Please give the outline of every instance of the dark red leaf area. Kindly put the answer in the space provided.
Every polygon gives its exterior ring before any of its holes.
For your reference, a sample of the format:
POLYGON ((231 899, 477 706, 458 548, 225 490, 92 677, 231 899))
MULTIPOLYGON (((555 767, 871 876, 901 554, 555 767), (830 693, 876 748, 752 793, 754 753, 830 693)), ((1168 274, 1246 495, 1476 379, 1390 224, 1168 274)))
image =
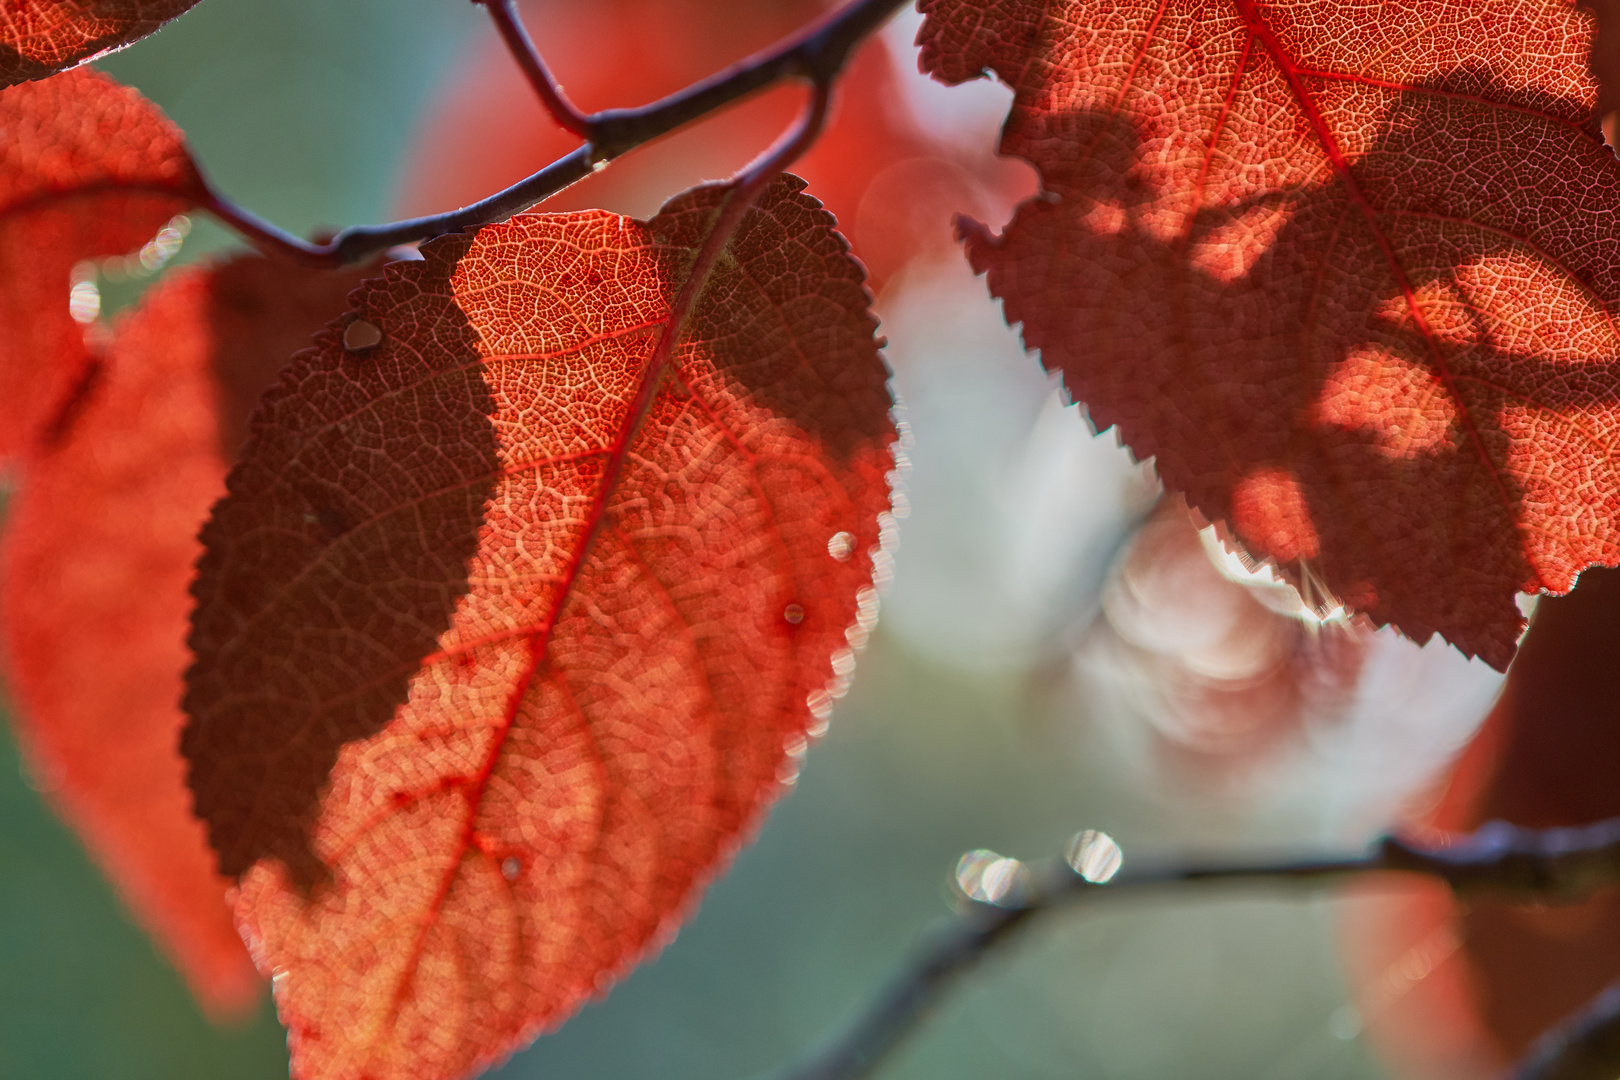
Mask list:
POLYGON ((299 1077, 450 1078, 493 1061, 565 1016, 668 933, 791 773, 812 721, 843 686, 877 605, 871 582, 895 432, 860 273, 826 215, 792 178, 779 180, 747 215, 711 272, 672 352, 658 349, 677 293, 728 189, 714 186, 680 196, 648 223, 600 212, 529 216, 423 245, 424 262, 397 263, 355 294, 349 323, 326 330, 283 378, 253 421, 250 448, 204 535, 184 743, 197 801, 227 870, 244 872, 238 915, 275 990, 299 1077))
POLYGON ((212 341, 213 376, 217 402, 220 456, 233 464, 240 456, 249 431, 249 420, 261 397, 275 382, 293 354, 309 346, 312 335, 346 311, 348 294, 367 277, 381 274, 375 265, 331 271, 311 271, 281 261, 242 256, 218 267, 209 274, 206 316, 208 332, 212 341))
MULTIPOLYGON (((1442 886, 1427 885, 1358 925, 1345 942, 1350 971, 1360 974, 1362 1005, 1384 993, 1392 971, 1410 969, 1426 943, 1446 942, 1449 962, 1436 965, 1371 1030, 1375 1042, 1403 1075, 1444 1077, 1494 1074, 1522 1055, 1539 1035, 1612 983, 1620 969, 1620 892, 1608 890, 1575 904, 1512 903, 1483 894, 1457 900, 1442 886)), ((1441 802, 1421 824, 1444 832, 1470 830, 1492 819, 1532 828, 1576 826, 1620 815, 1620 789, 1613 781, 1613 764, 1620 756, 1620 665, 1620 571, 1591 568, 1569 596, 1542 599, 1496 706, 1453 770, 1441 802)))
POLYGON ((198 0, 0 0, 0 87, 43 78, 122 47, 156 30, 160 25, 189 9, 198 0))
POLYGON ((158 287, 135 313, 120 322, 100 373, 62 443, 29 457, 22 489, 11 503, 0 566, 8 681, 19 733, 33 770, 48 782, 51 800, 211 1012, 234 1013, 250 1007, 262 986, 237 934, 203 826, 193 815, 178 745, 190 580, 201 549, 195 536, 212 503, 222 495, 230 457, 221 451, 221 431, 241 430, 248 404, 242 391, 256 378, 261 389, 310 333, 339 312, 358 275, 307 271, 246 257, 218 268, 180 271, 158 287), (221 412, 220 370, 231 373, 226 412, 221 412))
MULTIPOLYGON (((876 286, 920 251, 951 248, 950 215, 966 207, 982 213, 1029 190, 1024 168, 947 146, 923 132, 907 117, 894 61, 880 43, 872 40, 857 51, 840 79, 827 129, 795 168, 835 217, 876 286)), ((817 0, 770 0, 740 4, 725 0, 602 0, 582 5, 526 3, 523 14, 570 96, 584 109, 638 106, 685 87, 801 28, 833 5, 817 0)), ((434 213, 472 201, 524 177, 573 149, 581 141, 547 118, 494 34, 488 34, 424 125, 400 207, 406 215, 434 213)), ((741 168, 791 124, 806 95, 802 87, 784 85, 640 149, 546 203, 546 209, 606 208, 628 213, 655 207, 672 191, 741 168)))
POLYGON ((69 310, 72 267, 81 261, 130 252, 149 240, 170 217, 189 208, 200 195, 201 184, 177 129, 137 93, 86 69, 43 82, 12 87, 0 93, 0 271, 0 374, 7 391, 0 399, 0 464, 13 458, 55 427, 91 375, 92 354, 69 310))
MULTIPOLYGON (((1435 823, 1446 829, 1469 829, 1494 818, 1530 827, 1576 826, 1620 815, 1620 785, 1615 784, 1612 766, 1620 754, 1620 600, 1620 572, 1596 568, 1583 574, 1578 588, 1568 596, 1543 600, 1496 708, 1458 768, 1458 777, 1435 823)), ((1476 977, 1472 985, 1483 1020, 1509 1057, 1518 1057, 1539 1034, 1608 986, 1620 970, 1620 894, 1609 890, 1582 904, 1554 906, 1513 905, 1481 896, 1462 906, 1461 934, 1476 977)))
POLYGON ((1606 118, 1620 110, 1620 7, 1615 0, 1579 0, 1581 7, 1593 13, 1596 23, 1590 57, 1590 68, 1598 86, 1597 112, 1606 118))
POLYGON ((1523 624, 1513 598, 1521 590, 1566 591, 1584 565, 1620 562, 1616 311, 1620 306, 1620 167, 1599 139, 1586 60, 1589 19, 1564 1, 1264 4, 1246 0, 1198 5, 931 1, 923 34, 924 62, 943 79, 961 81, 988 67, 1017 92, 1001 149, 1037 165, 1047 193, 1024 204, 1001 236, 968 228, 968 254, 1014 321, 1102 428, 1117 424, 1125 441, 1206 517, 1221 522, 1251 554, 1323 583, 1343 602, 1424 642, 1433 633, 1503 669, 1523 624))

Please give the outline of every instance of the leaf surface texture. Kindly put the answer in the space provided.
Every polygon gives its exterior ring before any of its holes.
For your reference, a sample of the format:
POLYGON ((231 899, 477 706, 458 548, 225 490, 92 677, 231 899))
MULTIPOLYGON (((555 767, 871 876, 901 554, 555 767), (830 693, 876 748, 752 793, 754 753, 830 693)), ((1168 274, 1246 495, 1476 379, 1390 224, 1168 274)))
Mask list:
POLYGON ((0 87, 47 77, 125 46, 155 31, 165 22, 190 9, 198 0, 0 0, 0 87))
POLYGON ((297 360, 253 421, 250 449, 204 535, 184 739, 198 805, 227 872, 244 874, 238 912, 262 969, 272 974, 298 1077, 436 1079, 484 1067, 564 1017, 666 936, 792 772, 813 720, 843 686, 877 606, 871 586, 895 433, 860 270, 801 181, 780 179, 743 218, 683 326, 671 329, 671 304, 728 188, 696 189, 646 223, 609 214, 528 215, 423 246, 424 261, 397 263, 356 293, 350 316, 297 360), (649 364, 663 333, 680 332, 661 377, 649 364))
POLYGON ((1328 594, 1422 642, 1435 633, 1502 669, 1524 624, 1513 600, 1518 591, 1567 591, 1583 566, 1620 561, 1616 462, 1620 287, 1620 168, 1600 139, 1587 54, 1591 17, 1568 2, 1257 3, 924 0, 923 66, 949 83, 993 72, 1016 90, 1001 149, 1037 165, 1046 191, 1022 206, 1001 236, 968 227, 967 253, 1013 321, 1103 429, 1117 424, 1126 443, 1256 558, 1274 560, 1311 598, 1328 594))

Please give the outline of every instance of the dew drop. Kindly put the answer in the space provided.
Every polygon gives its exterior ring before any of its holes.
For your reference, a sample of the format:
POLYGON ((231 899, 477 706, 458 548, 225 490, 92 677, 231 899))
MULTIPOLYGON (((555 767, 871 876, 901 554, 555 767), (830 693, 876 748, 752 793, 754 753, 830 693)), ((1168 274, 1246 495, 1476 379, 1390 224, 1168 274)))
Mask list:
POLYGON ((521 873, 522 867, 521 861, 516 856, 508 856, 500 863, 500 869, 503 877, 509 882, 515 881, 521 873))
POLYGON ((828 542, 828 552, 836 560, 842 562, 849 559, 854 549, 854 538, 848 531, 840 531, 832 536, 828 542))
POLYGON ((1106 833, 1094 830, 1084 830, 1072 837, 1067 848, 1066 857, 1070 866, 1086 881, 1095 884, 1102 884, 1112 880, 1121 868, 1123 860, 1122 850, 1115 840, 1106 833))
POLYGON ((141 248, 137 256, 142 269, 149 274, 161 269, 179 250, 185 237, 190 230, 190 220, 182 215, 171 219, 157 234, 154 238, 141 248))
POLYGON ((1363 1024, 1360 1014, 1353 1006, 1345 1005, 1335 1010, 1329 1019, 1329 1029, 1336 1038, 1346 1041, 1354 1039, 1361 1033, 1363 1024))
POLYGON ((876 626, 880 605, 880 600, 877 591, 869 586, 865 586, 857 594, 857 626, 868 633, 876 626))
POLYGON ((26 758, 19 758, 19 772, 24 783, 34 792, 49 793, 58 790, 61 785, 61 776, 59 772, 48 767, 37 765, 26 758))
POLYGON ((346 327, 343 337, 343 348, 349 352, 363 351, 374 347, 381 342, 383 335, 382 330, 374 324, 364 320, 356 319, 346 327))
POLYGON ((94 278, 78 280, 72 285, 69 297, 69 314, 74 321, 81 324, 93 322, 99 315, 101 307, 101 298, 98 286, 94 278))
POLYGON ((795 625, 801 624, 805 616, 805 610, 802 605, 795 603, 790 603, 784 608, 783 615, 783 619, 790 624, 795 625))
POLYGON ((962 894, 972 900, 993 904, 1016 904, 1020 901, 1029 884, 1029 872, 1019 860, 1001 856, 987 849, 979 849, 965 853, 958 861, 954 875, 955 884, 962 894))

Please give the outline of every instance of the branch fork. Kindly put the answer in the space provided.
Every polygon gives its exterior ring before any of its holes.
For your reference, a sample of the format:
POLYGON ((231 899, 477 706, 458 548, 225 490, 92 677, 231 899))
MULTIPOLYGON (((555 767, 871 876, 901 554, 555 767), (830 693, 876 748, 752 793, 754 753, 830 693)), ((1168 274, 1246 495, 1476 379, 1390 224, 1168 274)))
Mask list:
MULTIPOLYGON (((472 0, 489 11, 500 34, 544 106, 558 124, 586 140, 581 146, 508 188, 455 211, 381 225, 348 227, 326 243, 313 243, 293 235, 238 206, 210 187, 202 205, 267 252, 283 255, 307 265, 333 267, 362 262, 387 249, 510 217, 567 188, 625 153, 781 81, 794 78, 811 84, 813 99, 805 115, 820 112, 812 130, 799 125, 785 140, 802 139, 783 166, 808 148, 820 130, 830 90, 855 48, 904 4, 907 0, 856 0, 774 46, 667 97, 638 108, 582 113, 569 101, 542 58, 517 13, 515 0, 472 0)), ((749 170, 733 179, 743 183, 749 170)))

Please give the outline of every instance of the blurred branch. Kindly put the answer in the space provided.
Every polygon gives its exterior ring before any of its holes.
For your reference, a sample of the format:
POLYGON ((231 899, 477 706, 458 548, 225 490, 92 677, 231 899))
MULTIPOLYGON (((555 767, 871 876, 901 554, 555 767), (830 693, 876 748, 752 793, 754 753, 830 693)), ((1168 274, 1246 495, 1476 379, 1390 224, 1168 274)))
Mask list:
POLYGON ((1611 1080, 1620 1073, 1620 981, 1602 992, 1589 1003, 1540 1038, 1514 1070, 1514 1080, 1611 1080))
POLYGON ((855 47, 889 18, 907 0, 855 0, 776 45, 669 96, 642 107, 580 114, 562 95, 509 4, 499 0, 477 0, 489 8, 532 83, 562 125, 588 135, 585 144, 511 187, 453 212, 379 225, 349 227, 324 244, 303 240, 262 219, 210 189, 202 205, 264 249, 310 265, 334 267, 359 262, 389 248, 509 217, 565 189, 623 154, 783 80, 793 78, 809 82, 822 95, 837 78, 855 47))
MULTIPOLYGON (((1040 915, 1082 900, 1196 884, 1223 883, 1271 888, 1328 884, 1371 873, 1415 873, 1442 880, 1459 892, 1499 891, 1529 898, 1568 900, 1620 881, 1620 818, 1578 828, 1532 830, 1492 821, 1475 832, 1432 845, 1387 836, 1362 855, 1339 858, 1260 860, 1228 863, 1170 862, 1118 870, 1117 848, 1113 860, 1089 861, 1081 840, 1101 834, 1081 834, 1070 847, 1069 861, 1013 866, 999 871, 1007 891, 993 900, 962 898, 963 907, 956 918, 933 931, 901 970, 860 1011, 848 1029, 779 1074, 776 1080, 857 1080, 871 1075, 942 999, 961 974, 1040 915)), ((1570 1024, 1548 1036, 1545 1062, 1533 1054, 1517 1080, 1614 1080, 1620 1060, 1620 987, 1619 983, 1570 1024)))

